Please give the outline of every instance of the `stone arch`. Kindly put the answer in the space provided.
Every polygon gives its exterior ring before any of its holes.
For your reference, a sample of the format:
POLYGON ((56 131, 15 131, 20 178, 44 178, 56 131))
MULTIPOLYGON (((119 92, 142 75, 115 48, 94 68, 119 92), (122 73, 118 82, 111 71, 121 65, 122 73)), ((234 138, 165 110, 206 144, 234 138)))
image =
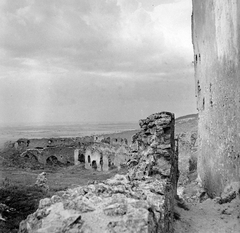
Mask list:
POLYGON ((59 163, 59 161, 57 157, 53 155, 49 156, 46 160, 46 164, 51 165, 55 165, 59 163))
POLYGON ((93 160, 91 164, 92 164, 92 168, 95 170, 97 170, 97 164, 96 160, 93 160))
POLYGON ((86 162, 85 161, 85 157, 83 153, 79 153, 78 157, 78 161, 82 163, 86 162))
POLYGON ((37 156, 33 154, 28 152, 29 153, 25 153, 23 156, 23 158, 25 158, 32 161, 32 162, 35 161, 33 162, 38 162, 38 160, 37 156))

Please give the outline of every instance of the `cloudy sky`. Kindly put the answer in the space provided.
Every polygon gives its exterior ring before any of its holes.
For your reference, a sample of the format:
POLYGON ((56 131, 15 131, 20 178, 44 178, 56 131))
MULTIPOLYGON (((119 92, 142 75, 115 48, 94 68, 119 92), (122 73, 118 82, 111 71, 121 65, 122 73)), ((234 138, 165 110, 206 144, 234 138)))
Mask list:
POLYGON ((191 41, 191 0, 25 0, 0 0, 0 124, 47 122, 106 122, 137 121, 153 113, 165 110, 173 112, 178 116, 196 112, 194 92, 193 51, 191 41))

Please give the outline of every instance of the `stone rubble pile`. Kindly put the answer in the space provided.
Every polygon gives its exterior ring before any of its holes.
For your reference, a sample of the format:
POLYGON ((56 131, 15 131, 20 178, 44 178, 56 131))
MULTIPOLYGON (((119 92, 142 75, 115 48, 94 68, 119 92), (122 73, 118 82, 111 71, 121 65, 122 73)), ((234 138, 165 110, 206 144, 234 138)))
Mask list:
POLYGON ((114 177, 104 182, 96 183, 86 186, 59 192, 50 198, 45 198, 40 201, 38 210, 21 223, 19 233, 27 232, 31 233, 36 232, 97 232, 101 233, 104 232, 164 232, 164 207, 165 199, 164 194, 165 182, 150 178, 143 181, 129 181, 125 175, 117 175, 114 177))
POLYGON ((46 172, 43 172, 39 174, 36 180, 35 185, 36 187, 40 188, 44 191, 48 192, 49 190, 48 179, 47 181, 46 174, 47 176, 46 172))
POLYGON ((88 233, 92 232, 101 233, 116 233, 120 232, 131 233, 143 232, 150 233, 156 232, 167 233, 173 233, 173 214, 174 198, 176 194, 177 174, 178 170, 177 165, 177 157, 175 153, 174 136, 174 115, 167 112, 163 112, 152 115, 145 120, 140 121, 141 131, 133 137, 138 146, 138 151, 135 151, 133 157, 134 163, 130 163, 129 173, 126 175, 116 175, 112 178, 105 181, 98 182, 94 181, 89 185, 67 190, 59 192, 50 198, 46 198, 40 201, 38 210, 34 213, 29 215, 27 219, 21 222, 19 229, 19 233, 30 233, 39 232, 50 233, 59 232, 73 233, 77 232, 88 233))

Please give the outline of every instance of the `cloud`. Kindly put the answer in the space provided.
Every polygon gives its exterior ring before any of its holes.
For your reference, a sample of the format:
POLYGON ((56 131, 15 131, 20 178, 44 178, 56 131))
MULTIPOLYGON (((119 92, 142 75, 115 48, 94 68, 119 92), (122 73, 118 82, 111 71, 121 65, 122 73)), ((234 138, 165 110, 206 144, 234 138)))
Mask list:
MULTIPOLYGON (((0 2, 0 25, 3 30, 0 31, 0 93, 1 99, 0 104, 6 111, 6 116, 11 115, 14 107, 24 116, 19 106, 24 106, 25 110, 36 109, 47 114, 53 109, 62 116, 64 111, 74 110, 84 118, 90 115, 92 120, 98 111, 110 112, 118 104, 120 109, 126 107, 130 110, 133 106, 140 107, 142 101, 146 106, 152 102, 156 104, 157 99, 166 94, 163 85, 167 88, 188 85, 189 79, 193 87, 192 47, 190 30, 191 0, 111 0, 50 0, 9 0, 0 2), (108 107, 103 105, 109 98, 111 103, 108 107), (95 107, 97 111, 89 110, 90 105, 95 107), (162 91, 162 96, 157 92, 158 87, 162 91), (7 106, 13 106, 12 110, 7 106)), ((38 120, 47 116, 36 117, 33 113, 32 120, 38 120)))
POLYGON ((163 69, 169 61, 178 59, 182 64, 175 62, 167 66, 169 70, 181 67, 188 64, 192 55, 189 20, 186 16, 190 17, 190 4, 185 1, 168 4, 163 4, 156 6, 152 12, 148 11, 143 8, 141 3, 134 0, 109 0, 89 1, 58 1, 54 0, 50 1, 29 1, 19 0, 19 4, 14 4, 10 1, 7 1, 5 6, 3 20, 5 25, 5 29, 2 35, 1 45, 10 58, 26 58, 36 59, 41 62, 48 58, 51 64, 61 65, 57 62, 62 62, 66 68, 78 68, 87 71, 112 72, 113 70, 127 72, 158 72, 163 69))

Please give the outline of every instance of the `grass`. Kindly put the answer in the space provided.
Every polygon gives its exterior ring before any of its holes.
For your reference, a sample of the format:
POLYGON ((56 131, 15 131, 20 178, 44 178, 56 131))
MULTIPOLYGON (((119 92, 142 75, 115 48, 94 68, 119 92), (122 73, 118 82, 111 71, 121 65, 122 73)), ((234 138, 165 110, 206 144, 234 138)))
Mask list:
POLYGON ((26 219, 29 214, 31 214, 37 210, 40 199, 42 199, 46 197, 50 197, 59 191, 65 190, 69 188, 73 188, 80 185, 87 185, 90 181, 95 180, 105 180, 111 177, 117 173, 126 173, 126 168, 120 171, 114 170, 107 172, 100 172, 91 170, 87 170, 80 166, 71 166, 69 167, 62 167, 56 168, 52 170, 48 168, 44 170, 47 173, 48 182, 50 189, 48 193, 46 193, 42 190, 34 186, 36 179, 38 174, 42 172, 43 170, 30 170, 15 168, 2 168, 2 177, 0 177, 0 202, 12 208, 16 209, 16 212, 13 212, 6 216, 3 216, 8 220, 5 222, 0 220, 0 233, 12 233, 18 232, 19 224, 22 220, 26 219))
POLYGON ((5 233, 11 233, 18 232, 19 223, 26 218, 30 214, 34 212, 38 208, 39 200, 50 195, 45 193, 44 191, 34 186, 13 185, 10 179, 6 179, 1 183, 0 193, 0 197, 1 203, 5 204, 11 208, 16 209, 8 213, 7 212, 3 213, 3 217, 7 220, 0 222, 0 232, 5 233))

